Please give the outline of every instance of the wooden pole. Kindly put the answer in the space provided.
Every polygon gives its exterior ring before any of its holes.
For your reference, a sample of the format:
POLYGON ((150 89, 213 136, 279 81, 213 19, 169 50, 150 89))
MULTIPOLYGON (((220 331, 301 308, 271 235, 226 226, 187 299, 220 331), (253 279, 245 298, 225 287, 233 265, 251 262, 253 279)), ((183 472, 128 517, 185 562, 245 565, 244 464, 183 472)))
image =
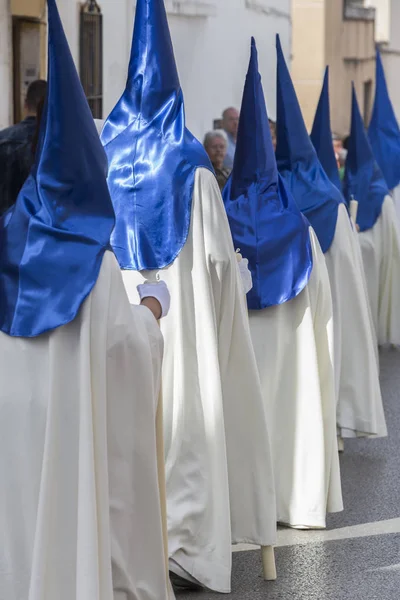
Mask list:
POLYGON ((265 581, 274 581, 277 579, 277 575, 275 557, 274 546, 261 546, 262 557, 263 571, 263 576, 265 581))

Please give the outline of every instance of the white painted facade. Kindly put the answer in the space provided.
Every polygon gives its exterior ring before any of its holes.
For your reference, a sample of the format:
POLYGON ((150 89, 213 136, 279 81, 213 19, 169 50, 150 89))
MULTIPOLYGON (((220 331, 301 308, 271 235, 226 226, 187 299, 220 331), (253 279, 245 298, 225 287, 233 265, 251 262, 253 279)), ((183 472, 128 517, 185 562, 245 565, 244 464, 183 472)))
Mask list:
MULTIPOLYGON (((241 98, 250 50, 250 38, 253 34, 258 44, 260 69, 271 117, 275 117, 275 34, 280 33, 284 50, 289 59, 291 46, 291 0, 165 0, 182 87, 184 92, 188 126, 196 136, 201 138, 207 130, 212 128, 214 119, 220 118, 223 109, 231 105, 240 107, 241 98)), ((103 13, 104 49, 104 117, 111 110, 124 88, 130 49, 136 0, 97 0, 103 13)), ((56 0, 75 61, 79 63, 79 11, 82 0, 56 0)), ((3 83, 10 85, 10 75, 8 71, 8 51, 11 42, 2 33, 8 30, 1 17, 6 12, 4 8, 0 10, 0 85, 3 91, 3 83)), ((0 103, 0 127, 10 121, 10 107, 3 94, 0 103)), ((4 7, 7 0, 0 0, 0 7, 4 7)))
MULTIPOLYGON (((253 34, 258 44, 260 69, 264 83, 264 87, 271 116, 275 116, 275 34, 280 33, 284 49, 289 56, 291 44, 291 0, 166 0, 171 33, 186 106, 187 124, 194 134, 201 138, 227 106, 240 106, 250 47, 250 38, 253 34)), ((130 49, 136 0, 97 0, 103 12, 104 42, 104 117, 111 110, 124 88, 130 49)), ((79 3, 74 0, 57 0, 69 42, 76 60, 79 52, 79 3)))

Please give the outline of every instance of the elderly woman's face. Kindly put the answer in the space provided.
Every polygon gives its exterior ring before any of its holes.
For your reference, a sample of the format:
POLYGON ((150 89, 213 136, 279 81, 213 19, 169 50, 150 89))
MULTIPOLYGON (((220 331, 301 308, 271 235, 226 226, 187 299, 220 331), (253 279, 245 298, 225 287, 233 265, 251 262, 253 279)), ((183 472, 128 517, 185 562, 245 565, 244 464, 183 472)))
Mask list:
POLYGON ((226 153, 227 147, 225 140, 221 136, 216 136, 207 143, 206 150, 213 165, 218 168, 222 168, 226 153))

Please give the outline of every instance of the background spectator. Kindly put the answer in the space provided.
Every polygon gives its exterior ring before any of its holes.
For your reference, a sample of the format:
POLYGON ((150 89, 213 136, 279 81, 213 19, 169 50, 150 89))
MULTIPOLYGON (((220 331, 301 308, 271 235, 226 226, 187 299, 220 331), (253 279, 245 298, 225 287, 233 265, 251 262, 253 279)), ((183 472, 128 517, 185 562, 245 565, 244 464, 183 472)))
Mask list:
POLYGON ((231 169, 224 167, 224 161, 226 156, 228 145, 228 137, 224 130, 215 130, 207 133, 204 139, 204 146, 213 166, 221 192, 227 181, 231 171, 231 169))
POLYGON ((34 155, 32 151, 32 144, 37 124, 37 113, 39 104, 45 100, 47 84, 44 80, 37 80, 28 87, 25 105, 25 118, 21 123, 0 131, 0 215, 14 204, 21 188, 28 176, 33 163, 34 155))
POLYGON ((233 107, 229 107, 223 112, 222 127, 227 135, 228 144, 225 158, 223 166, 231 170, 232 170, 233 166, 234 157, 236 148, 236 144, 239 120, 239 111, 233 107))

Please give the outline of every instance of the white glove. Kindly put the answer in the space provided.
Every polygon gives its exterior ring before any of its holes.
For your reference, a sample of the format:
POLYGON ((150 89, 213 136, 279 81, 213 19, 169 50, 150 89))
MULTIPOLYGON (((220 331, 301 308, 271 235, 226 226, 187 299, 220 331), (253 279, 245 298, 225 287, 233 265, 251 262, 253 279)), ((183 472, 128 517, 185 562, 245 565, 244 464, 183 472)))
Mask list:
POLYGON ((238 264, 239 269, 243 286, 243 290, 246 295, 253 287, 252 275, 250 270, 248 266, 248 260, 242 258, 238 264))
POLYGON ((152 297, 156 299, 159 303, 161 307, 162 312, 160 317, 164 317, 168 314, 170 307, 170 294, 167 286, 165 282, 161 281, 153 282, 145 281, 144 283, 137 286, 137 289, 139 294, 140 300, 142 300, 147 297, 152 297))

